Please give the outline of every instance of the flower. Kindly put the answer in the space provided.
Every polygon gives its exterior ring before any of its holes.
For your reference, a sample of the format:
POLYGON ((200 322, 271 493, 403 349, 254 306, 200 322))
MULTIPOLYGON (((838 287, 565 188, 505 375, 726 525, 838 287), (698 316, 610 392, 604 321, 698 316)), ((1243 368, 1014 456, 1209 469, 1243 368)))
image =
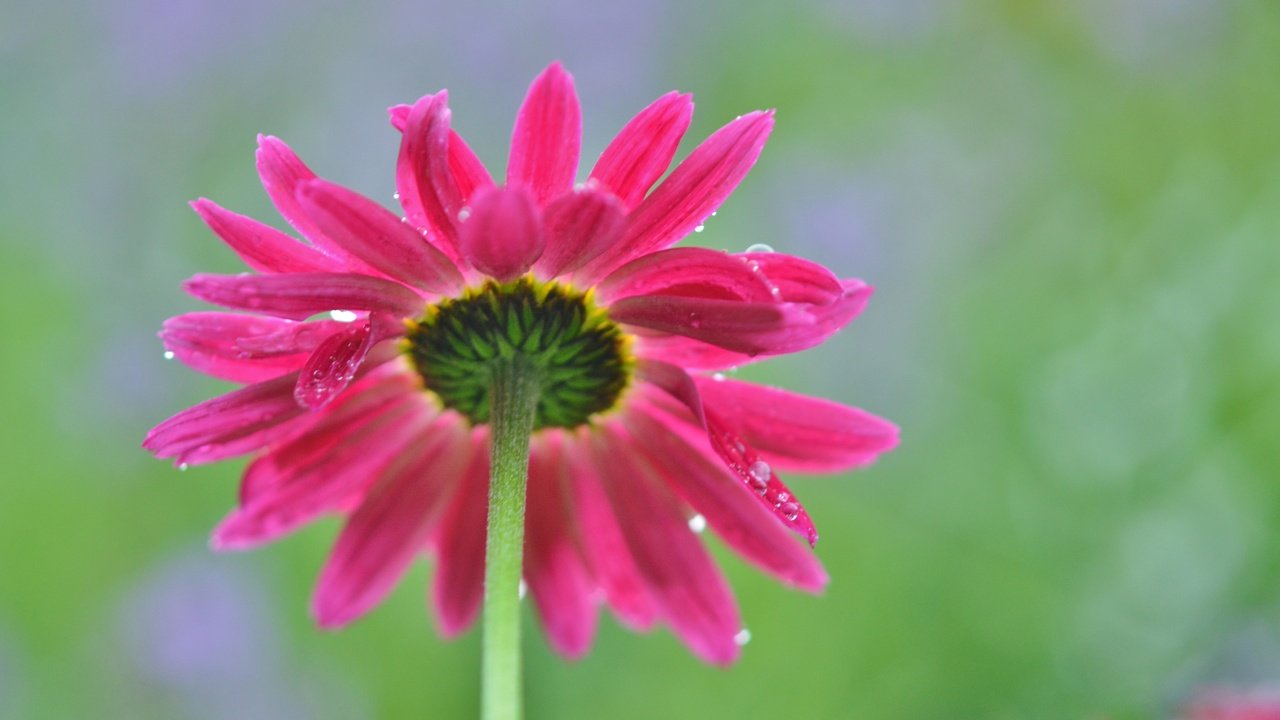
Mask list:
POLYGON ((669 92, 641 111, 607 147, 583 185, 575 185, 582 122, 571 75, 554 63, 533 82, 515 123, 506 182, 499 186, 452 126, 445 91, 390 109, 391 122, 402 134, 395 174, 403 217, 352 191, 317 177, 282 141, 260 136, 256 162, 264 187, 281 214, 309 243, 200 198, 193 209, 257 274, 194 276, 184 287, 197 298, 245 313, 197 312, 170 318, 160 334, 169 353, 198 370, 247 386, 180 412, 151 430, 143 447, 185 465, 252 453, 235 510, 214 531, 214 547, 239 550, 272 541, 327 513, 347 518, 314 592, 313 612, 322 627, 343 626, 380 602, 415 558, 430 551, 438 557, 431 598, 444 635, 458 634, 475 620, 482 596, 488 472, 488 374, 492 358, 517 356, 537 369, 541 385, 529 468, 524 576, 551 646, 573 658, 589 649, 602 601, 629 627, 646 630, 663 621, 704 661, 727 664, 738 656, 741 624, 732 594, 689 522, 704 520, 734 551, 791 586, 818 592, 828 579, 810 547, 818 536, 807 513, 774 470, 827 471, 863 466, 898 442, 895 426, 862 410, 708 373, 818 345, 861 312, 872 288, 797 257, 771 252, 730 253, 675 245, 714 212, 755 162, 773 126, 773 111, 746 113, 715 132, 663 179, 692 116, 691 96, 669 92))

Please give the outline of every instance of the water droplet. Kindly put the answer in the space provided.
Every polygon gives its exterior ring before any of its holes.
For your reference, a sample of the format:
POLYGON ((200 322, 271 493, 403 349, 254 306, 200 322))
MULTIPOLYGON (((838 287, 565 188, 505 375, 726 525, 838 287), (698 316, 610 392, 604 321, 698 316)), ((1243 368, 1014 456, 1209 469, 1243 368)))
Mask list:
POLYGON ((697 233, 703 232, 705 229, 705 224, 699 224, 694 228, 694 232, 697 233))
POLYGON ((187 471, 189 467, 189 464, 184 462, 185 463, 181 463, 176 467, 180 471, 187 471))
POLYGON ((755 243, 746 248, 745 252, 750 253, 772 253, 776 251, 769 245, 764 243, 755 243))
POLYGON ((399 201, 401 197, 400 193, 397 191, 393 193, 393 198, 395 201, 399 201))
POLYGON ((334 310, 329 313, 331 318, 336 321, 346 323, 354 322, 357 318, 357 314, 355 312, 343 310, 334 310))
POLYGON ((528 586, 524 579, 521 579, 518 586, 518 598, 523 599, 527 596, 528 586))
POLYGON ((798 513, 799 509, 799 505, 793 502, 784 502, 777 509, 789 519, 794 520, 798 513))
POLYGON ((174 359, 175 355, 174 351, 165 351, 163 354, 164 359, 169 360, 174 359))
POLYGON ((469 206, 464 206, 459 210, 458 214, 458 218, 459 222, 465 222, 469 218, 471 214, 471 210, 469 206))
POLYGON ((707 522, 704 516, 700 514, 695 514, 688 519, 688 524, 691 530, 696 533, 701 533, 707 528, 707 522))
POLYGON ((751 639, 751 634, 749 630, 744 628, 734 635, 733 639, 736 644, 740 646, 746 645, 751 639))
POLYGON ((725 373, 717 372, 712 375, 712 379, 717 382, 723 382, 726 378, 725 373))
POLYGON ((762 460, 757 460, 750 465, 748 472, 753 479, 764 482, 768 481, 772 472, 770 465, 762 460))

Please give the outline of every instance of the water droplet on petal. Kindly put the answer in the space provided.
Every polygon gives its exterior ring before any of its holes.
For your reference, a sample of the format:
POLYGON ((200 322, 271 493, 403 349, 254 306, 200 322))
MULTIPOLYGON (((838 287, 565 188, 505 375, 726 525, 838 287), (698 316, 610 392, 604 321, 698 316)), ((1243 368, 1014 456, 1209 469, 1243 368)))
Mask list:
POLYGON ((521 579, 518 586, 518 596, 520 599, 524 599, 527 593, 528 589, 527 582, 523 579, 521 579))
POLYGON ((723 382, 726 378, 725 373, 717 372, 712 375, 712 379, 717 382, 723 382))
POLYGON ((400 193, 397 191, 393 193, 393 199, 397 201, 399 201, 401 197, 400 193))
POLYGON ((331 318, 336 321, 346 323, 354 322, 357 318, 357 314, 355 312, 343 310, 334 310, 329 313, 331 318))
POLYGON ((459 210, 458 214, 458 218, 459 222, 465 222, 469 218, 471 214, 471 210, 469 206, 464 206, 459 210))
POLYGON ((174 359, 175 355, 174 351, 165 351, 163 354, 164 359, 169 360, 174 359))
POLYGON ((755 243, 746 248, 745 252, 750 253, 772 253, 776 251, 769 245, 764 243, 755 243))
POLYGON ((189 464, 184 462, 185 463, 181 463, 176 467, 180 471, 187 471, 189 467, 189 464))
POLYGON ((707 528, 707 522, 704 516, 700 514, 695 514, 688 519, 688 524, 691 530, 696 533, 702 533, 707 528))
POLYGON ((705 229, 705 224, 699 224, 694 228, 694 232, 697 233, 703 232, 705 229))
POLYGON ((744 628, 734 635, 733 639, 736 644, 740 646, 746 645, 751 639, 751 634, 749 630, 744 628))

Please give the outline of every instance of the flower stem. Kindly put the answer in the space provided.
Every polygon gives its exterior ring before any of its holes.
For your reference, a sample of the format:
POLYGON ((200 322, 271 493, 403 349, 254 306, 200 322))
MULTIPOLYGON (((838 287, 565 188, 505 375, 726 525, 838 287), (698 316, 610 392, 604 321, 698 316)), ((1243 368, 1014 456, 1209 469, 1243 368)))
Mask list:
POLYGON ((482 716, 485 720, 518 720, 521 716, 520 628, 519 585, 521 581, 527 480, 530 445, 540 384, 535 370, 517 358, 495 363, 490 391, 491 462, 483 613, 482 716))

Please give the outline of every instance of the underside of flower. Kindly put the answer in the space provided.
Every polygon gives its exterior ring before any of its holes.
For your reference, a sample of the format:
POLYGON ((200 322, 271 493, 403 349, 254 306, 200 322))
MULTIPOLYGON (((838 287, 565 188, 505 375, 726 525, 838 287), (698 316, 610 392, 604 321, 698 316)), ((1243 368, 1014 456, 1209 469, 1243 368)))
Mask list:
POLYGON ((627 336, 588 296, 558 282, 543 282, 524 277, 504 284, 491 280, 458 296, 432 304, 422 318, 409 321, 404 347, 426 386, 447 407, 455 410, 477 425, 489 422, 493 371, 500 365, 518 363, 534 373, 540 385, 534 428, 556 427, 573 428, 588 423, 591 417, 614 407, 630 381, 633 365, 627 336))

